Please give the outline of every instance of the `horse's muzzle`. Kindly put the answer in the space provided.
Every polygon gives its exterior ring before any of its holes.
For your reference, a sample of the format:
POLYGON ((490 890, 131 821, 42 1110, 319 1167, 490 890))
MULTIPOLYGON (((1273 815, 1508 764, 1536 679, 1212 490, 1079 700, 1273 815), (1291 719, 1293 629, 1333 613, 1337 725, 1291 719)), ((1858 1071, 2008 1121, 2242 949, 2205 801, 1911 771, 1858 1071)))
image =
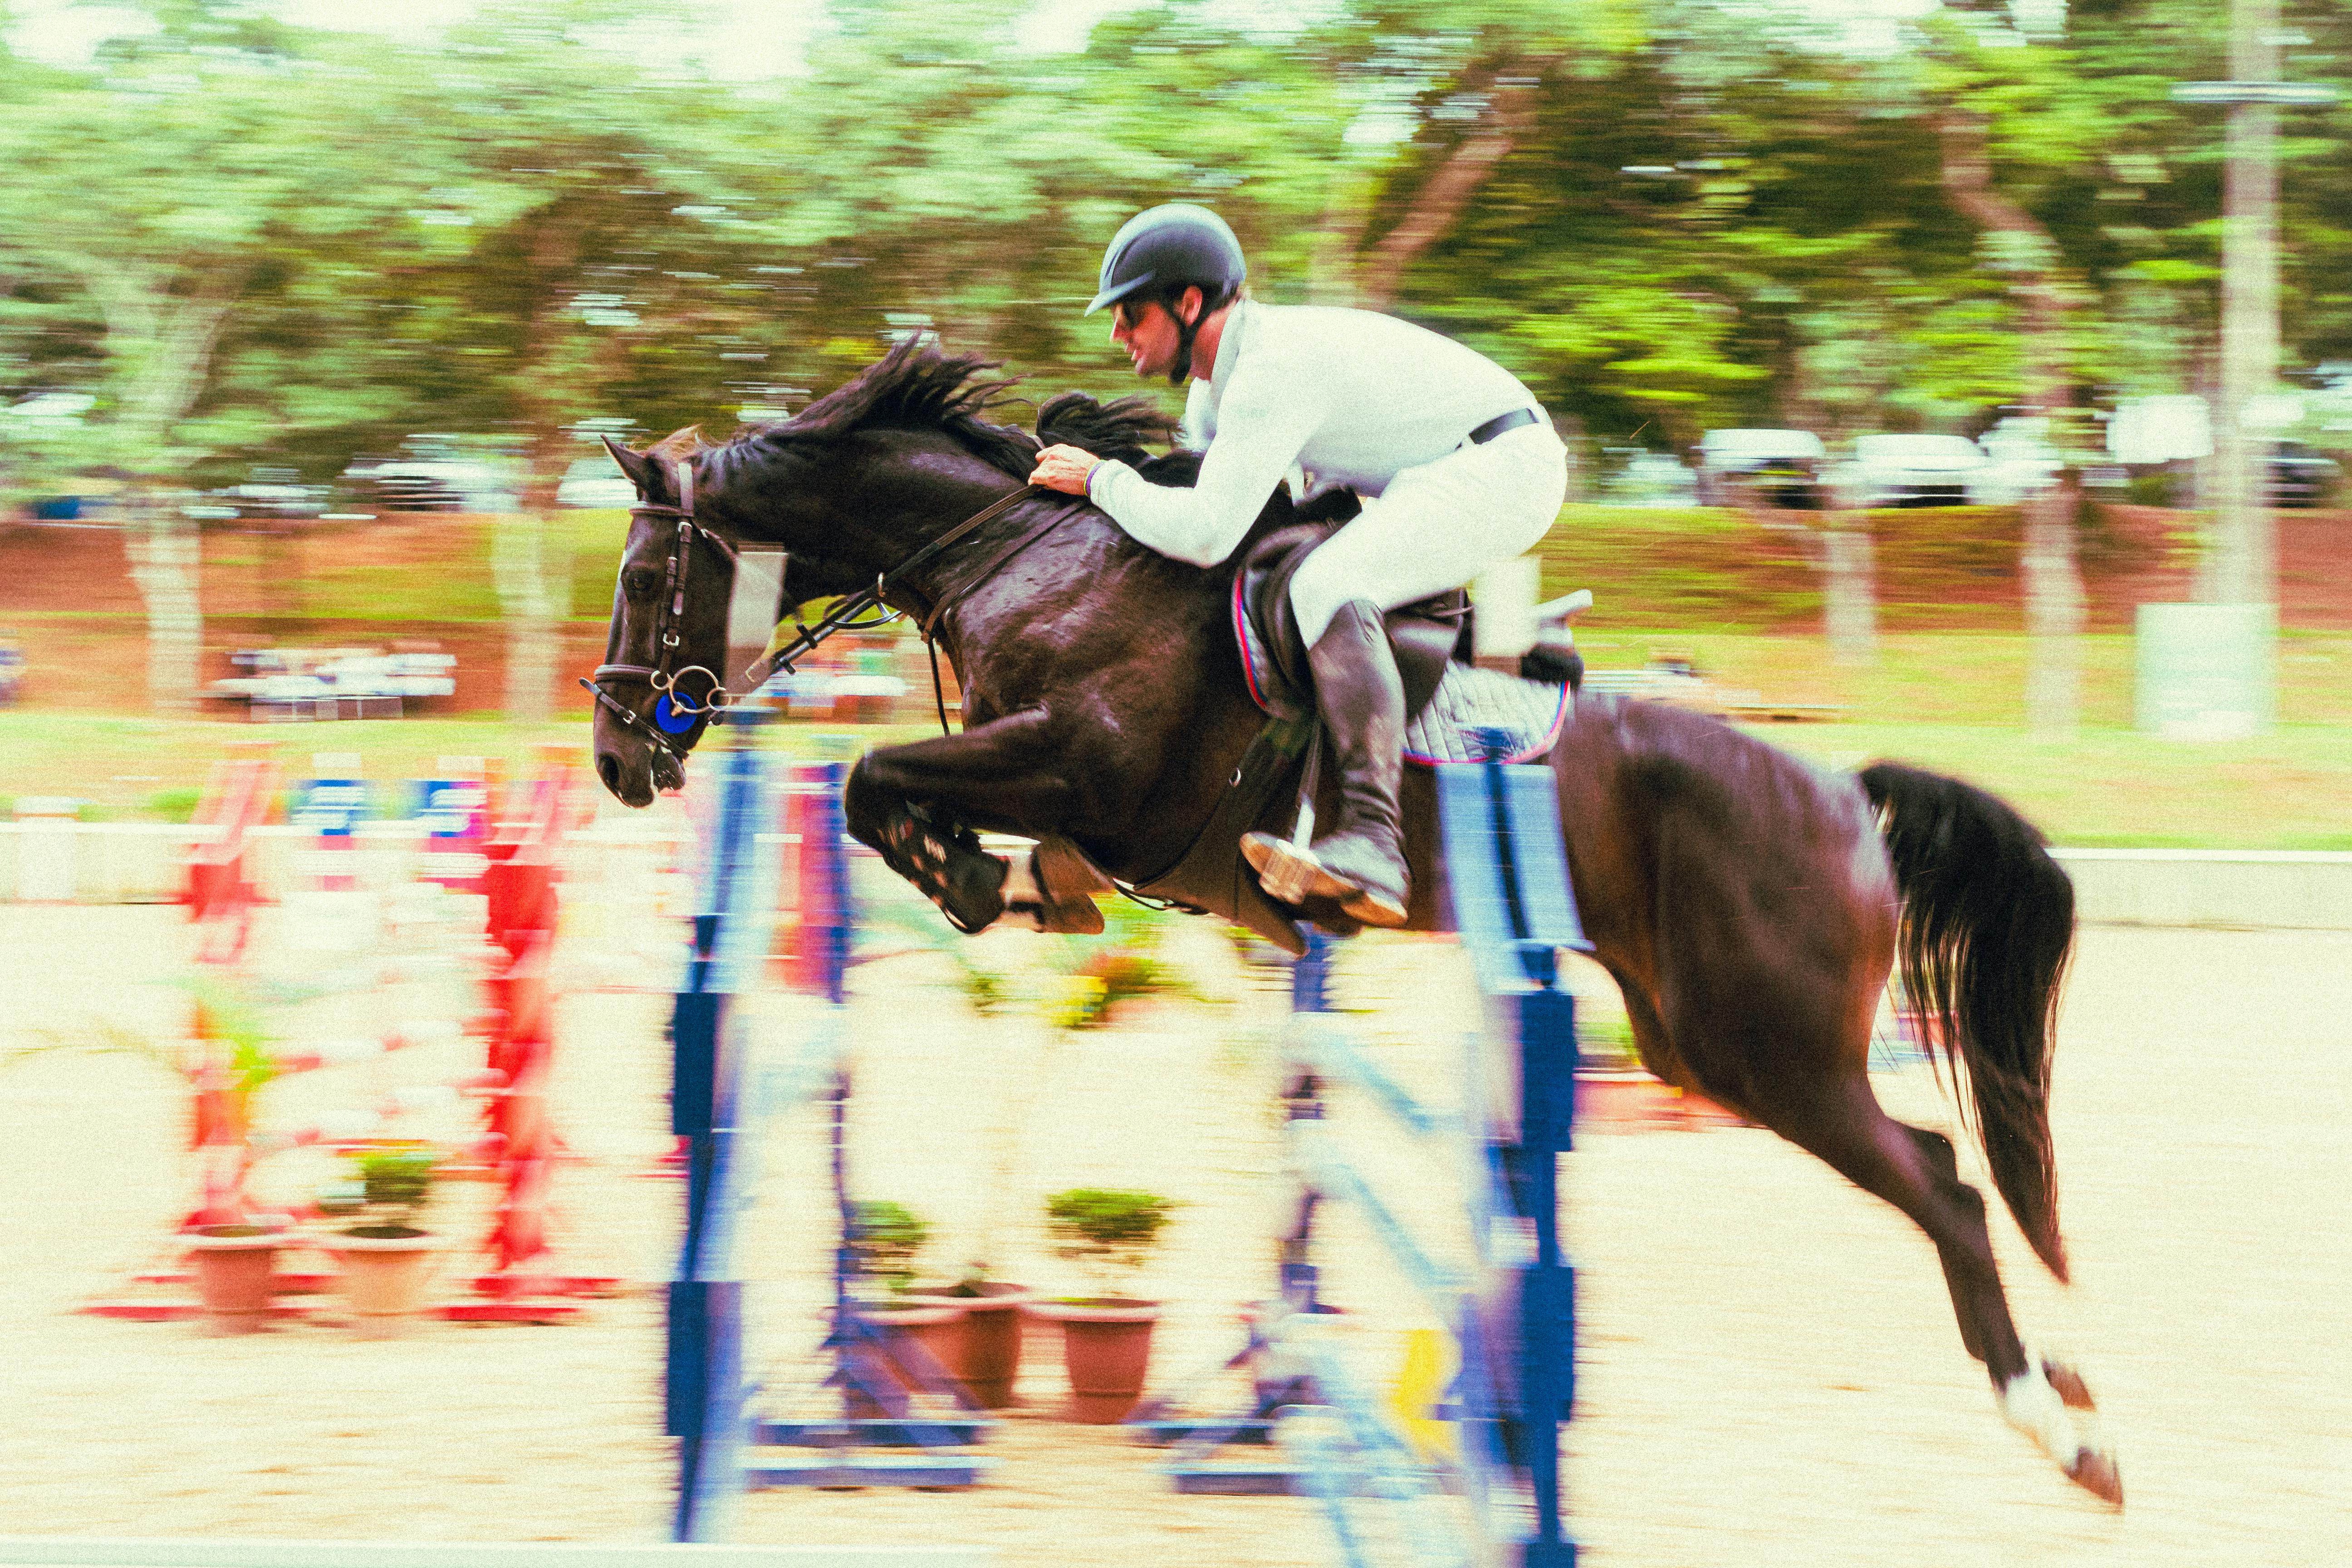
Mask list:
POLYGON ((635 809, 650 805, 659 792, 678 789, 683 785, 683 765, 667 750, 626 729, 600 711, 593 724, 596 775, 614 799, 635 809))

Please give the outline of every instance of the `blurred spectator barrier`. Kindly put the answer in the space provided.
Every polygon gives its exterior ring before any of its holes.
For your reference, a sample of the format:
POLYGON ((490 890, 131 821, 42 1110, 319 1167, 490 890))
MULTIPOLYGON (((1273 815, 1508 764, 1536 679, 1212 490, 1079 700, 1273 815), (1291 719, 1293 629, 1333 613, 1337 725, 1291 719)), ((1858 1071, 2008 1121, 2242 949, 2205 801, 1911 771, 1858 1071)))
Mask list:
POLYGON ((401 717, 406 701, 454 696, 456 656, 438 652, 397 651, 387 654, 373 648, 292 649, 241 649, 229 656, 241 675, 211 683, 206 695, 221 700, 247 702, 250 718, 257 721, 290 721, 401 717))
MULTIPOLYGON (((2191 927, 2352 930, 2352 851, 2057 848, 2052 851, 2075 881, 2078 913, 2084 923, 2191 927)), ((180 897, 188 851, 210 831, 199 825, 82 823, 51 819, 0 823, 0 888, 22 900, 24 867, 64 847, 73 880, 58 900, 89 903, 173 902, 180 897)), ((692 837, 684 821, 614 821, 576 830, 566 837, 562 853, 567 881, 635 887, 646 868, 673 867, 692 837)), ((361 823, 354 831, 359 876, 372 883, 409 878, 419 858, 431 852, 425 824, 411 820, 361 823)), ((251 828, 248 870, 267 899, 300 886, 311 868, 300 858, 316 842, 313 831, 286 825, 251 828)))

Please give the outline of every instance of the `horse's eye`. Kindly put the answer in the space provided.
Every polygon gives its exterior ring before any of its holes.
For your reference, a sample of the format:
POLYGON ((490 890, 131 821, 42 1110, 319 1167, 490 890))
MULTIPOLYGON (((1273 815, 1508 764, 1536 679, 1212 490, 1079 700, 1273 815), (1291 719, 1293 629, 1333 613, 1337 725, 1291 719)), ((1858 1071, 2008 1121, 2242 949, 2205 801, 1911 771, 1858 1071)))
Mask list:
POLYGON ((661 580, 660 574, 650 567, 637 567, 625 570, 622 576, 624 591, 630 596, 635 598, 648 598, 658 590, 661 580))

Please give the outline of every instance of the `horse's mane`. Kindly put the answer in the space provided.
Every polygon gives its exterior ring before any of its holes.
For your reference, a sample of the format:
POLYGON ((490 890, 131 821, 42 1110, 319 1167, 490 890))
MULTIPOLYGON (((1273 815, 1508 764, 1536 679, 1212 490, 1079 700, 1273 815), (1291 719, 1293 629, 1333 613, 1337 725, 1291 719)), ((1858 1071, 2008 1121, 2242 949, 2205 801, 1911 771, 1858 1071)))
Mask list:
POLYGON ((743 463, 794 441, 839 439, 859 430, 887 428, 944 431, 991 465, 1015 478, 1026 479, 1043 445, 1067 444, 1140 466, 1150 460, 1150 446, 1168 442, 1177 425, 1141 398, 1129 396, 1106 405, 1082 393, 1063 393, 1048 400, 1038 412, 1035 435, 983 418, 1007 402, 1020 377, 989 377, 1003 363, 951 353, 911 338, 786 421, 755 427, 722 446, 710 447, 691 427, 668 437, 655 449, 673 458, 709 455, 720 482, 743 463))
POLYGON ((1150 447, 1166 444, 1174 435, 1178 424, 1140 397, 1129 395, 1105 405, 1085 394, 1068 391, 1051 399, 1040 408, 1036 421, 1037 437, 1045 445, 1069 444, 1101 457, 1121 460, 1140 467, 1150 460, 1150 447))

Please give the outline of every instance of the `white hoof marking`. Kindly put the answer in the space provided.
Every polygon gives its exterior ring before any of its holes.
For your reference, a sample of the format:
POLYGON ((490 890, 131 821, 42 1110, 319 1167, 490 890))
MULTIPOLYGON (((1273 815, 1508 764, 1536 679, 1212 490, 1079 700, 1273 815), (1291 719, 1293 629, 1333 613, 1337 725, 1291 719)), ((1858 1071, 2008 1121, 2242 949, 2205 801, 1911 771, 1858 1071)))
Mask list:
POLYGON ((2029 1370, 2003 1384, 1997 1397, 2005 1419, 2026 1435, 2072 1476, 2084 1464, 2085 1457, 2104 1452, 2095 1432, 2086 1433, 2036 1362, 2029 1370))

